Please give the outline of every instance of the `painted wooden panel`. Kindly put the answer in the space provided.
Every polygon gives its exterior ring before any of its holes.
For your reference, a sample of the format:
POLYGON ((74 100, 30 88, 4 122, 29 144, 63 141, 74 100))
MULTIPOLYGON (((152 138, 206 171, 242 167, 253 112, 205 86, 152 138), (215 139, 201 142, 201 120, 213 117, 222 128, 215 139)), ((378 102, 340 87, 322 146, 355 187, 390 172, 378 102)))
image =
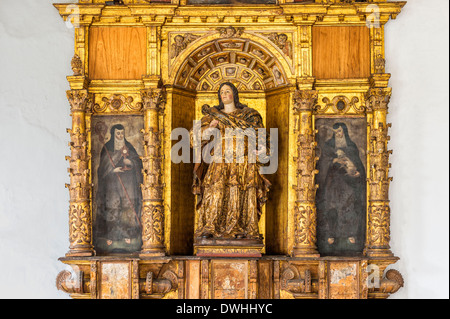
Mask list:
POLYGON ((141 79, 146 72, 146 28, 142 27, 92 27, 90 30, 89 47, 90 52, 89 63, 89 75, 90 79, 118 80, 124 80, 141 79))
POLYGON ((103 299, 129 299, 131 296, 131 290, 130 285, 131 281, 130 268, 130 264, 127 262, 115 262, 113 263, 102 263, 101 271, 100 298, 103 299))
POLYGON ((318 79, 337 79, 364 78, 370 76, 370 57, 369 30, 366 26, 346 27, 331 27, 317 26, 313 28, 313 75, 318 79))
POLYGON ((329 275, 329 299, 359 299, 359 287, 358 262, 330 262, 328 271, 329 275))
POLYGON ((361 254, 364 248, 366 217, 366 143, 366 132, 367 124, 365 118, 338 118, 318 118, 316 122, 319 161, 317 165, 319 172, 316 178, 319 188, 316 195, 317 211, 317 245, 321 255, 336 256, 357 256, 361 254))
POLYGON ((141 213, 142 195, 140 186, 143 180, 142 171, 142 162, 141 157, 143 153, 142 136, 141 131, 144 126, 143 117, 139 115, 113 115, 109 116, 93 116, 91 137, 92 147, 92 161, 93 201, 92 205, 93 215, 93 244, 98 255, 106 255, 116 253, 131 253, 139 251, 142 246, 141 213))
POLYGON ((248 261, 213 261, 212 270, 212 289, 213 299, 244 299, 248 298, 248 261))

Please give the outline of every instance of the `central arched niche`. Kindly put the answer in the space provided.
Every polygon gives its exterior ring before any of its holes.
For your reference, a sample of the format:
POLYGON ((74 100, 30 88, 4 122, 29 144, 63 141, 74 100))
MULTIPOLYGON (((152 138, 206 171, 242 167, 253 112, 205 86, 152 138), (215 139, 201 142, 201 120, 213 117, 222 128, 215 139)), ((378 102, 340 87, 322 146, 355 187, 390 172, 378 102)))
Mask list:
MULTIPOLYGON (((262 116, 266 129, 278 128, 278 169, 276 174, 266 176, 272 182, 273 186, 260 221, 260 230, 265 240, 265 254, 287 254, 288 182, 289 118, 291 95, 295 86, 291 84, 292 75, 276 56, 277 49, 264 41, 259 42, 245 37, 238 38, 214 39, 196 47, 182 57, 182 61, 177 61, 177 70, 172 70, 174 73, 172 85, 168 92, 171 108, 171 129, 178 127, 192 128, 193 120, 202 118, 201 108, 202 104, 218 105, 217 90, 222 82, 231 82, 238 88, 241 102, 257 110, 262 116)), ((193 236, 195 224, 195 198, 191 193, 193 164, 177 164, 166 162, 171 166, 170 183, 170 228, 168 238, 170 242, 169 254, 189 255, 193 253, 193 236)), ((177 141, 172 141, 172 145, 177 141)))
POLYGON ((265 48, 261 45, 249 39, 220 39, 205 44, 194 51, 190 57, 184 61, 176 77, 174 85, 178 87, 198 91, 217 91, 220 84, 225 81, 233 82, 237 87, 239 91, 253 91, 266 90, 282 86, 287 84, 286 76, 282 68, 275 57, 265 48))

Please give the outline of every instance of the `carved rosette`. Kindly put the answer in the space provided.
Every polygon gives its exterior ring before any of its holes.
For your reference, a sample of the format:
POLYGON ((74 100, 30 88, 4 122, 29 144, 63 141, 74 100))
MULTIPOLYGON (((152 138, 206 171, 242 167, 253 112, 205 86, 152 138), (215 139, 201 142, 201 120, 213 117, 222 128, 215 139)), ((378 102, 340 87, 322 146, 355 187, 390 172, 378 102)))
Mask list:
POLYGON ((70 250, 65 256, 90 256, 94 255, 92 243, 92 221, 90 205, 90 198, 91 186, 89 182, 90 177, 88 147, 86 127, 86 112, 88 112, 92 104, 92 100, 86 90, 72 90, 67 92, 67 97, 71 106, 72 128, 67 130, 70 135, 71 140, 69 144, 71 151, 71 156, 66 158, 69 162, 69 166, 70 184, 66 185, 69 190, 70 198, 69 221, 69 232, 70 250))
POLYGON ((392 256, 389 245, 390 239, 390 218, 389 195, 389 186, 392 179, 389 175, 389 169, 391 165, 389 162, 389 157, 392 151, 388 149, 388 142, 390 138, 388 135, 388 129, 391 125, 386 123, 386 117, 391 93, 391 89, 371 89, 366 95, 366 107, 368 111, 372 113, 372 120, 369 124, 369 150, 368 159, 369 163, 368 186, 369 201, 368 216, 368 228, 367 245, 366 249, 368 256, 392 256))
POLYGON ((162 163, 163 158, 162 153, 162 144, 161 140, 162 132, 159 127, 159 117, 164 109, 165 101, 165 93, 164 89, 149 89, 141 92, 144 114, 144 128, 143 132, 144 136, 144 156, 142 157, 143 167, 143 179, 142 192, 143 196, 142 211, 142 236, 143 244, 140 256, 145 257, 158 256, 165 255, 164 238, 164 209, 163 196, 162 163))
POLYGON ((318 172, 315 168, 318 159, 315 154, 315 149, 317 144, 315 140, 315 132, 312 123, 312 112, 318 96, 317 92, 313 90, 297 90, 294 94, 294 111, 297 118, 297 128, 295 131, 297 135, 297 157, 294 158, 297 168, 297 183, 294 187, 296 194, 296 201, 294 211, 294 244, 293 257, 308 256, 317 256, 316 239, 316 214, 315 198, 317 187, 315 180, 315 176, 318 172))

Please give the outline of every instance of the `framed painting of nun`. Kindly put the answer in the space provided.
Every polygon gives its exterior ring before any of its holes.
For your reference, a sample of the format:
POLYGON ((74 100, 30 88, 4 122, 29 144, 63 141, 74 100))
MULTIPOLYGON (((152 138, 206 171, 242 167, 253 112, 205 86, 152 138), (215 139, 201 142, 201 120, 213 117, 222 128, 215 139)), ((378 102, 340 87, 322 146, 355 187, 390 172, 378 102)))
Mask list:
POLYGON ((139 251, 142 245, 141 234, 141 216, 142 194, 141 190, 142 178, 142 161, 140 157, 143 151, 141 130, 143 126, 143 116, 127 115, 120 116, 94 116, 92 120, 92 175, 94 187, 93 192, 93 243, 97 254, 133 253, 139 251))
POLYGON ((346 255, 350 256, 362 254, 365 242, 366 214, 366 135, 367 126, 365 118, 337 118, 320 118, 316 120, 318 151, 319 159, 317 163, 318 174, 317 179, 318 188, 316 196, 317 214, 317 245, 321 255, 346 255))

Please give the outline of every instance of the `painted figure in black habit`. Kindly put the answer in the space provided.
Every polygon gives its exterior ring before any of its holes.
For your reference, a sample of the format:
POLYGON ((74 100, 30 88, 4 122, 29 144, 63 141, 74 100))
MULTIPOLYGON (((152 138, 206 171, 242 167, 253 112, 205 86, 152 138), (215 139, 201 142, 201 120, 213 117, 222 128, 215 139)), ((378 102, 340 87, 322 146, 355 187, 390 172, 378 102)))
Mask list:
POLYGON ((318 164, 319 173, 317 177, 319 186, 317 194, 318 228, 318 247, 321 255, 359 255, 364 248, 366 203, 366 178, 365 169, 360 157, 358 148, 354 142, 350 139, 346 123, 334 123, 333 128, 333 136, 320 147, 321 154, 318 164))
POLYGON ((98 172, 98 188, 96 200, 97 207, 94 231, 94 244, 98 253, 129 253, 139 251, 142 245, 141 233, 140 216, 142 197, 140 186, 142 182, 142 162, 134 147, 125 139, 125 129, 123 125, 118 124, 111 127, 111 139, 102 147, 98 172))

